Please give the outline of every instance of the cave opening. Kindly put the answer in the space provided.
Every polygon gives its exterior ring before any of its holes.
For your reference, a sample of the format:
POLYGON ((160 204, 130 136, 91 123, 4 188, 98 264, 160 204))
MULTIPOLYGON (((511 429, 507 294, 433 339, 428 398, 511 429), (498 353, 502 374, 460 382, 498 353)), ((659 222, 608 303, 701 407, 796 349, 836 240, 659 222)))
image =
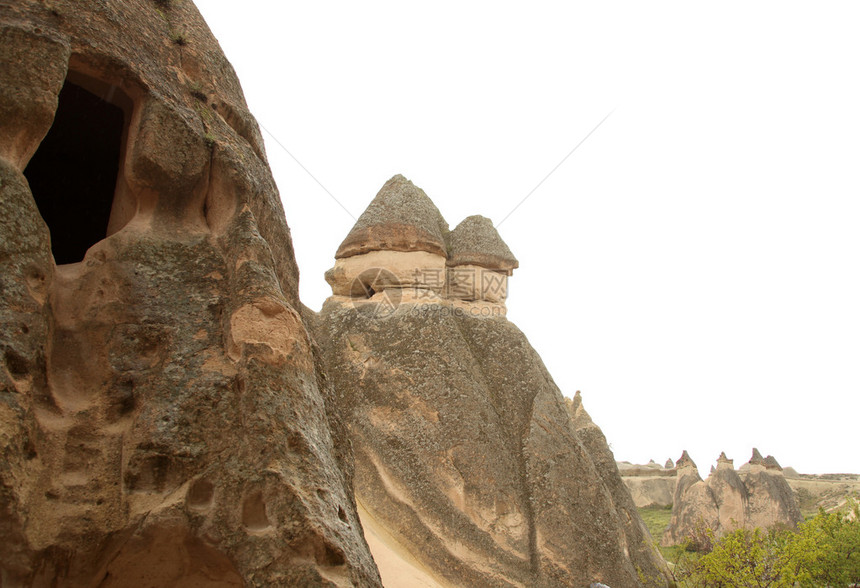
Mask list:
POLYGON ((53 124, 24 171, 37 206, 50 231, 52 252, 57 265, 80 262, 90 247, 106 237, 117 184, 127 114, 114 98, 123 99, 116 87, 99 83, 87 84, 99 94, 67 79, 59 95, 58 106, 53 124))

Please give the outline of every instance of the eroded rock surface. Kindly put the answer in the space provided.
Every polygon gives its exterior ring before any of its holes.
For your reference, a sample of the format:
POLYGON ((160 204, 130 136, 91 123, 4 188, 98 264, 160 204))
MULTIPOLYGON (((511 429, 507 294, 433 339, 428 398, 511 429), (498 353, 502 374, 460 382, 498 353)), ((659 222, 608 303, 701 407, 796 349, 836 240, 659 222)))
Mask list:
POLYGON ((379 585, 379 578, 362 534, 351 490, 349 445, 324 409, 329 386, 315 363, 313 344, 298 311, 297 273, 284 213, 266 161, 257 125, 247 111, 236 76, 191 2, 140 0, 97 2, 16 0, 0 2, 0 280, 0 448, 0 573, 4 586, 167 586, 379 585), (121 122, 114 147, 94 155, 116 177, 114 188, 101 197, 65 178, 51 183, 50 170, 93 143, 72 124, 84 102, 109 104, 121 122), (100 209, 96 230, 82 227, 100 209), (84 246, 70 253, 73 241, 84 246))
MULTIPOLYGON (((421 288, 407 287, 413 294, 400 297, 396 308, 380 310, 378 294, 359 296, 333 295, 324 305, 315 323, 329 378, 337 391, 337 403, 348 425, 355 453, 355 493, 385 585, 411 585, 402 578, 444 586, 576 586, 598 581, 614 586, 636 586, 643 575, 662 582, 662 565, 622 483, 602 433, 576 410, 577 427, 556 385, 523 334, 500 313, 481 312, 503 305, 482 300, 421 296, 421 288)), ((385 211, 394 236, 412 231, 407 226, 415 212, 393 208, 385 211)), ((389 242, 386 232, 369 235, 368 243, 389 242)))
POLYGON ((335 257, 341 259, 373 251, 424 251, 446 256, 447 252, 445 241, 449 227, 427 194, 399 173, 387 181, 354 226, 337 250, 335 257))
POLYGON ((795 527, 802 519, 794 494, 775 459, 770 455, 765 460, 755 448, 750 462, 736 472, 732 462, 723 452, 718 459, 717 466, 706 480, 702 480, 695 465, 685 450, 678 462, 678 478, 670 524, 662 539, 663 545, 676 545, 692 537, 694 541, 704 539, 706 530, 711 529, 717 536, 738 528, 768 528, 776 526, 795 527))
POLYGON ((650 463, 642 465, 622 461, 617 464, 621 478, 631 495, 637 507, 671 507, 673 503, 674 493, 677 480, 677 470, 673 461, 669 459, 662 467, 652 460, 650 463))

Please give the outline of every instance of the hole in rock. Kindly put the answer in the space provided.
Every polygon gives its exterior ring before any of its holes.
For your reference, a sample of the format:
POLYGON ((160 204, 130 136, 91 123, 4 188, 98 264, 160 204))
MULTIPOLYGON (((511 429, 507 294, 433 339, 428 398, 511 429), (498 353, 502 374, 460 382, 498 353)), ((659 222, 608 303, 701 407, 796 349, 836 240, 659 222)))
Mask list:
POLYGON ((190 508, 199 510, 206 509, 212 505, 214 494, 214 487, 212 483, 203 479, 195 481, 191 486, 187 495, 187 503, 190 508))
POLYGON ((242 521, 245 527, 252 531, 260 531, 266 529, 270 526, 266 511, 266 504, 261 492, 257 491, 246 497, 242 505, 242 521))
POLYGON ((53 255, 57 264, 81 262, 88 248, 106 237, 116 188, 126 121, 126 112, 131 101, 115 87, 81 76, 74 76, 76 83, 67 79, 60 93, 58 106, 52 126, 24 171, 38 208, 50 231, 53 255))

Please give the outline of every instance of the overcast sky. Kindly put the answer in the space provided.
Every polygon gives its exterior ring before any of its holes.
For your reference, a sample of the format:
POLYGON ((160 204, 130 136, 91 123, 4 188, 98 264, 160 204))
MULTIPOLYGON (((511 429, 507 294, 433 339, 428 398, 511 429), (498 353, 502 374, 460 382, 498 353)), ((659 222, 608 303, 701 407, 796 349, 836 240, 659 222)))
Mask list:
POLYGON ((340 242, 385 181, 400 172, 429 194, 452 228, 471 213, 491 217, 521 265, 510 280, 509 318, 525 332, 566 397, 581 389, 586 407, 606 435, 618 461, 676 460, 686 448, 705 475, 722 450, 742 466, 755 447, 804 473, 860 472, 857 427, 860 390, 860 10, 858 3, 730 2, 711 3, 673 2, 515 3, 499 2, 294 2, 197 0, 197 4, 239 75, 250 109, 264 129, 269 159, 282 197, 301 273, 301 297, 315 311, 331 292, 323 277, 340 242))

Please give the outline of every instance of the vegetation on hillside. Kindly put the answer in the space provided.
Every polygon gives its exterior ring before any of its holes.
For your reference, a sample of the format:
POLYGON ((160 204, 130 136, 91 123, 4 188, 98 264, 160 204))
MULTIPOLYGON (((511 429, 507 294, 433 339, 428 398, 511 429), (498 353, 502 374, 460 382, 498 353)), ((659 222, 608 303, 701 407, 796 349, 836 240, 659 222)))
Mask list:
POLYGON ((684 588, 715 587, 747 587, 764 588, 836 586, 860 586, 860 506, 852 500, 847 510, 837 513, 826 513, 822 508, 816 516, 799 525, 798 530, 773 529, 769 531, 758 529, 739 529, 718 538, 709 531, 710 543, 707 550, 700 552, 678 550, 673 553, 675 560, 670 562, 677 586, 684 588))

